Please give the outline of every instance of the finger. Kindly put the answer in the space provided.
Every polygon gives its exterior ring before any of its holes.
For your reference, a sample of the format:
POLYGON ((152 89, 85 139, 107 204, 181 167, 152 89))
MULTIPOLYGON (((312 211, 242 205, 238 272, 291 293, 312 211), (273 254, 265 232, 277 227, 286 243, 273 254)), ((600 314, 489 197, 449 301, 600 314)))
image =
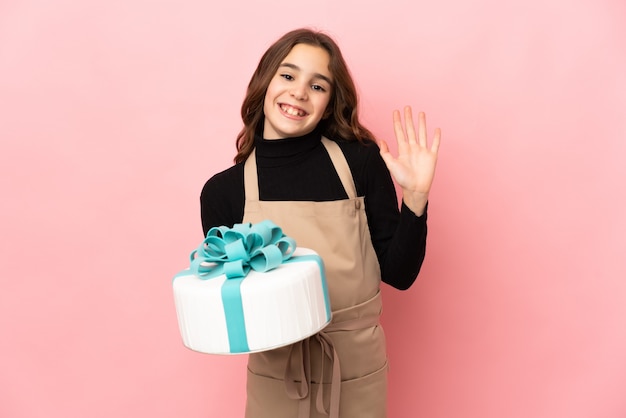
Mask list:
POLYGON ((377 141, 377 145, 379 146, 381 155, 390 153, 389 152, 389 149, 387 144, 385 140, 380 139, 377 141))
POLYGON ((428 146, 427 145, 427 136, 426 123, 425 114, 424 112, 420 112, 418 118, 419 118, 418 122, 419 138, 419 144, 424 147, 428 146))
POLYGON ((393 158, 390 152, 387 144, 386 141, 382 140, 378 140, 378 145, 380 149, 380 154, 388 169, 393 162, 393 158))
POLYGON ((416 137, 412 114, 412 110, 410 106, 406 106, 404 109, 404 113, 406 129, 407 138, 410 143, 416 143, 416 137))
POLYGON ((403 129, 401 120, 400 113, 398 110, 394 110, 393 113, 393 119, 394 131, 398 145, 402 145, 402 144, 406 143, 405 135, 403 129))
POLYGON ((431 150, 434 154, 438 153, 439 148, 441 139, 441 129, 436 127, 431 150))

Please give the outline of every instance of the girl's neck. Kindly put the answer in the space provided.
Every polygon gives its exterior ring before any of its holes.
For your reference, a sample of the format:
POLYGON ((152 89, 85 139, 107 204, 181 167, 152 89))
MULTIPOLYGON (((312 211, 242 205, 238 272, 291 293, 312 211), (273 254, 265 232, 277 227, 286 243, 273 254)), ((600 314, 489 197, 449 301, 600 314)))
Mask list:
POLYGON ((315 148, 320 145, 321 133, 319 129, 316 129, 306 135, 281 139, 274 139, 268 140, 263 138, 258 130, 255 136, 255 144, 257 157, 264 160, 272 160, 296 158, 306 154, 315 148))

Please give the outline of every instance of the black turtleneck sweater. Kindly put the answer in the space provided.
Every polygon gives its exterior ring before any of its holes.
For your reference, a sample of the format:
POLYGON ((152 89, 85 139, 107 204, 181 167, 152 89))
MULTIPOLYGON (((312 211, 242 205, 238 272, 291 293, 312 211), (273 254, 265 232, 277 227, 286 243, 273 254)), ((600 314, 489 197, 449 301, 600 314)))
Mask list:
MULTIPOLYGON (((426 212, 419 218, 403 204, 398 211, 397 199, 392 179, 380 155, 378 146, 374 143, 362 144, 357 141, 337 140, 338 144, 345 155, 353 177, 358 195, 365 197, 365 209, 373 245, 379 261, 383 281, 396 288, 403 290, 411 286, 420 270, 425 254, 427 228, 426 223, 426 212)), ((260 199, 268 201, 326 201, 346 199, 346 194, 324 146, 320 142, 320 132, 315 131, 302 137, 274 140, 265 140, 257 136, 255 140, 260 199)), ((213 226, 225 225, 230 227, 236 223, 242 223, 245 197, 242 162, 214 176, 205 183, 201 195, 201 215, 204 234, 213 226)))

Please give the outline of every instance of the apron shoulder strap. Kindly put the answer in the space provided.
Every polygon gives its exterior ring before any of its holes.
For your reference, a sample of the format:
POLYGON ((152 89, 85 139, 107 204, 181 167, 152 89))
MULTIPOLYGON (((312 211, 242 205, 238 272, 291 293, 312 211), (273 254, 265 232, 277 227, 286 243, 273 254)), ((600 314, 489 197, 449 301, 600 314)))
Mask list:
POLYGON ((331 159, 344 188, 349 198, 353 199, 357 197, 355 184, 347 161, 343 153, 337 143, 325 137, 322 137, 322 143, 325 147, 331 159))
POLYGON ((246 160, 244 164, 244 184, 245 200, 254 201, 259 201, 259 192, 257 170, 255 152, 254 148, 251 153, 246 160))

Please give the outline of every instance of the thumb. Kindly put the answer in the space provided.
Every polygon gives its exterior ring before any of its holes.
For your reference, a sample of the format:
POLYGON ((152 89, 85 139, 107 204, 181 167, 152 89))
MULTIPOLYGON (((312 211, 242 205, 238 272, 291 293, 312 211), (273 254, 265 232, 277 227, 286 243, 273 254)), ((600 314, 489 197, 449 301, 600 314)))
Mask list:
POLYGON ((384 156, 384 154, 388 154, 389 153, 389 149, 387 144, 386 141, 382 140, 383 139, 378 139, 377 142, 378 147, 379 145, 381 157, 382 156, 384 156))
POLYGON ((389 151, 388 145, 387 145, 386 141, 380 139, 376 142, 380 149, 380 154, 388 169, 390 168, 390 166, 393 162, 393 157, 389 151))

